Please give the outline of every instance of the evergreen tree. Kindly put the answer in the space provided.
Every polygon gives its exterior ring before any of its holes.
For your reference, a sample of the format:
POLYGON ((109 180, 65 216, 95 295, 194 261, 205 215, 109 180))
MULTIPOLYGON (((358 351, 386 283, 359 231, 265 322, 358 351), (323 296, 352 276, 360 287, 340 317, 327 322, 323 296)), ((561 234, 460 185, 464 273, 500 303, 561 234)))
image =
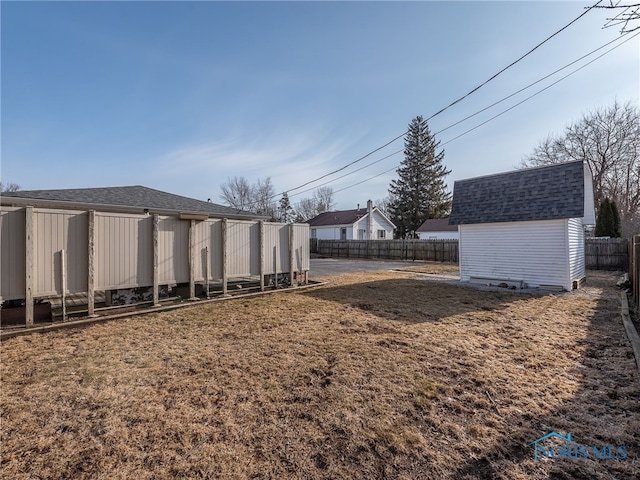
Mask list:
POLYGON ((614 236, 614 214, 611 202, 608 198, 604 198, 600 204, 597 214, 596 225, 594 235, 598 237, 614 236))
POLYGON ((388 208, 392 220, 397 227, 396 234, 397 238, 408 238, 415 237, 415 232, 425 220, 432 218, 442 218, 449 214, 451 203, 451 194, 446 191, 445 177, 451 172, 443 165, 444 151, 436 152, 439 145, 430 131, 427 122, 420 116, 416 116, 409 125, 405 140, 404 159, 397 170, 398 180, 392 180, 389 190, 390 197, 393 199, 388 208))
POLYGON ((621 237, 621 220, 618 208, 616 202, 612 200, 611 205, 613 217, 613 231, 611 236, 617 238, 621 237))
POLYGON ((289 199, 287 192, 284 192, 280 200, 280 221, 288 224, 292 220, 294 212, 289 199))

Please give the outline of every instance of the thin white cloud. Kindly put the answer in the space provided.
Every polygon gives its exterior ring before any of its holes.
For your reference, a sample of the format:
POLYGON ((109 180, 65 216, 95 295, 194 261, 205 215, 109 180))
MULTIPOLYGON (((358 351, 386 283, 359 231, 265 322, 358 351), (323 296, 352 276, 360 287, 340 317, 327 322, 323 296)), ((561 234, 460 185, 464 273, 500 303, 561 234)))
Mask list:
POLYGON ((347 155, 348 151, 359 138, 345 137, 337 138, 319 129, 311 129, 307 131, 295 131, 280 129, 275 133, 250 140, 246 137, 237 135, 215 142, 185 145, 165 153, 158 161, 154 176, 159 183, 169 179, 178 184, 187 182, 208 183, 215 190, 230 177, 245 176, 251 183, 260 178, 271 177, 275 187, 278 191, 290 189, 315 177, 321 176, 334 168, 336 159, 350 159, 347 155))

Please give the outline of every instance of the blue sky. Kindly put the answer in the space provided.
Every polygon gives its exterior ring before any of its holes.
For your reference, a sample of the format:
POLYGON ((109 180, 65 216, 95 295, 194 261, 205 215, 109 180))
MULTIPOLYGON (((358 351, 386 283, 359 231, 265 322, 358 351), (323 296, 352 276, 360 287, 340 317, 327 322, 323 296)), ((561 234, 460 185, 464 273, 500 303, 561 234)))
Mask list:
MULTIPOLYGON (((427 117, 478 85, 580 14, 589 2, 152 2, 1 2, 1 181, 19 183, 23 189, 56 189, 140 184, 178 194, 221 203, 219 186, 232 176, 246 176, 250 181, 270 177, 278 192, 289 190, 349 163, 403 133, 415 115, 427 117)), ((591 57, 470 120, 436 135, 443 145, 451 189, 455 180, 513 169, 548 134, 562 132, 566 125, 590 110, 618 101, 638 103, 640 84, 640 43, 637 37, 564 80, 467 135, 448 141, 527 97, 595 57, 591 57)), ((467 99, 428 122, 435 133, 620 36, 616 28, 602 29, 610 12, 593 11, 467 99)), ((347 209, 385 196, 393 171, 350 188, 345 188, 398 166, 403 154, 398 154, 329 184, 336 191, 337 209, 347 209)), ((347 173, 403 148, 402 139, 341 173, 347 173)), ((313 192, 298 193, 317 184, 290 193, 293 204, 313 192)))

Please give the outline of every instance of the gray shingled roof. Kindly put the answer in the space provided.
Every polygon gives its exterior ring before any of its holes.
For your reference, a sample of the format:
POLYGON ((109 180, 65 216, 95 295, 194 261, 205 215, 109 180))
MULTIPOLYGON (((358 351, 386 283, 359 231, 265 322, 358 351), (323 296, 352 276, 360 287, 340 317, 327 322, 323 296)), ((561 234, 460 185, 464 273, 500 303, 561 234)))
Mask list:
POLYGON ((173 194, 138 185, 132 186, 72 189, 19 191, 8 193, 2 193, 2 197, 36 200, 39 205, 44 205, 48 202, 67 202, 97 207, 101 206, 135 208, 182 213, 203 213, 219 217, 224 216, 262 218, 258 215, 226 206, 173 194))
POLYGON ((424 222, 415 232, 431 232, 452 231, 456 231, 458 230, 456 225, 449 225, 449 218, 444 218, 440 219, 429 219, 424 222))
POLYGON ((306 223, 313 227, 337 225, 350 225, 354 223, 359 219, 363 217, 368 213, 366 208, 359 209, 324 212, 309 220, 306 223))
POLYGON ((544 220, 583 217, 585 204, 584 165, 582 160, 554 165, 514 171, 505 173, 468 179, 455 182, 454 187, 452 210, 449 220, 451 225, 544 220))

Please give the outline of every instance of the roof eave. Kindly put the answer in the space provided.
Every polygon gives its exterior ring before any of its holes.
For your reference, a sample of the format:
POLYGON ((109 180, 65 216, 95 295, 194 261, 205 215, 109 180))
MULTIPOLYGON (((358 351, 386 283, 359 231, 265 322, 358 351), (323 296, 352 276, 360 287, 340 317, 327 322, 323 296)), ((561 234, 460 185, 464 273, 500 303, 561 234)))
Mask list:
POLYGON ((5 206, 14 206, 23 207, 30 206, 44 208, 55 208, 81 210, 93 210, 114 213, 149 214, 169 215, 173 216, 178 215, 206 215, 210 218, 251 219, 267 220, 270 217, 264 215, 246 214, 222 214, 198 211, 188 211, 183 209, 177 210, 149 207, 150 208, 105 204, 98 204, 57 200, 52 200, 28 198, 12 196, 0 196, 0 205, 5 206))

